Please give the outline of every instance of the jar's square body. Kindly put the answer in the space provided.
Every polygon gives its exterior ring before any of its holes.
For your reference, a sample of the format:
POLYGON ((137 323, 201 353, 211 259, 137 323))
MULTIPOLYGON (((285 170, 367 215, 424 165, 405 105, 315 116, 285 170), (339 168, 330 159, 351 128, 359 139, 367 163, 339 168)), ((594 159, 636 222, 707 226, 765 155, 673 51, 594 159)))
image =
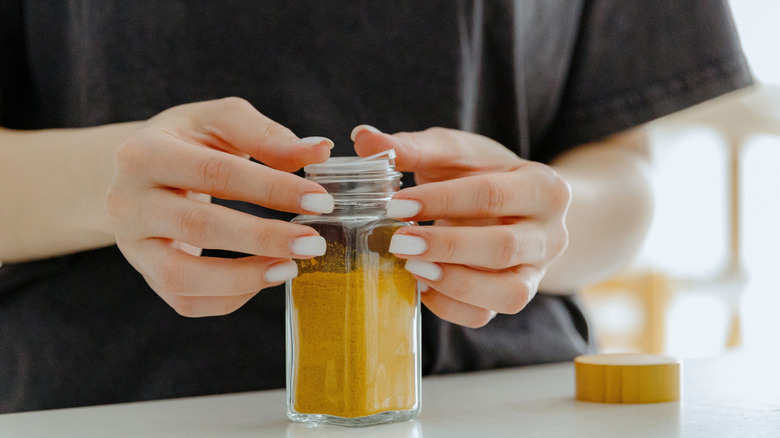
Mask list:
POLYGON ((350 197, 339 206, 339 198, 335 195, 337 207, 331 215, 298 216, 294 222, 312 227, 327 241, 326 255, 298 261, 299 275, 287 284, 287 370, 288 416, 295 421, 331 423, 345 425, 365 425, 410 419, 418 415, 420 410, 420 360, 419 356, 420 316, 419 292, 415 280, 404 268, 404 261, 388 252, 391 237, 398 228, 412 224, 384 217, 384 210, 388 197, 385 192, 377 201, 369 198, 357 203, 350 197))

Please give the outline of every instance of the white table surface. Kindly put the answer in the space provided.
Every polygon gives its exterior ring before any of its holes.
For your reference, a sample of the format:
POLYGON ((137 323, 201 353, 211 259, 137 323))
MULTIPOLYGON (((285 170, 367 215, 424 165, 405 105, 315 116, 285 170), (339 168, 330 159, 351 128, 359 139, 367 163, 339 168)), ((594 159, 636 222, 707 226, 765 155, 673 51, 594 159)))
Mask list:
POLYGON ((714 358, 685 361, 683 369, 683 401, 642 405, 615 405, 580 402, 574 399, 574 365, 568 363, 427 378, 423 379, 423 412, 416 421, 354 429, 334 426, 310 427, 289 422, 286 417, 285 390, 269 391, 0 415, 0 438, 29 437, 221 437, 289 437, 299 438, 322 437, 390 437, 394 438, 473 437, 484 438, 507 437, 748 437, 780 437, 780 361, 740 353, 731 353, 714 358))

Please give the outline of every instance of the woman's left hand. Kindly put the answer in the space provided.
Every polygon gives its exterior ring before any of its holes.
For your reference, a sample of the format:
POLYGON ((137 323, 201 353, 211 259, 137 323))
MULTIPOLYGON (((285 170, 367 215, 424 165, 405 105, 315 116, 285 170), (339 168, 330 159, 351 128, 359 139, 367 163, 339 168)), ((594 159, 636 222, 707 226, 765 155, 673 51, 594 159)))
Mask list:
POLYGON ((390 251, 407 261, 406 268, 423 284, 422 302, 435 314, 445 320, 468 327, 484 327, 497 313, 514 314, 522 310, 534 296, 546 270, 568 245, 565 217, 571 198, 571 188, 551 167, 522 159, 495 141, 476 134, 441 128, 431 128, 421 132, 386 134, 362 124, 353 131, 356 152, 362 157, 393 148, 397 152, 396 166, 399 171, 414 172, 417 186, 398 191, 388 205, 388 215, 400 219, 418 221, 434 221, 434 226, 412 226, 400 228, 391 239, 390 251))

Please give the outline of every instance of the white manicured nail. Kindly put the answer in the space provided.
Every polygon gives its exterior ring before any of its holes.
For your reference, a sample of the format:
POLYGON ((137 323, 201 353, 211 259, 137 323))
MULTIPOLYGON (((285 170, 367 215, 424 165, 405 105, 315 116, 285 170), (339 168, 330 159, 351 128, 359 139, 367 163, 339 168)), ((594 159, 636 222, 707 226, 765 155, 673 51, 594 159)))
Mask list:
POLYGON ((497 316, 497 312, 491 310, 490 313, 490 320, 492 320, 497 316))
POLYGON ((305 210, 318 213, 329 213, 333 211, 334 205, 334 199, 330 194, 316 193, 309 193, 302 196, 299 205, 305 210))
POLYGON ((438 281, 442 275, 442 270, 440 266, 434 263, 417 260, 408 260, 404 268, 411 273, 432 281, 438 281))
POLYGON ((389 252, 396 254, 413 255, 418 255, 423 253, 427 250, 428 246, 427 242, 420 237, 408 235, 394 235, 391 240, 389 250, 389 252))
POLYGON ((289 280, 297 276, 298 274, 298 269, 297 264, 293 261, 283 262, 272 266, 267 269, 264 276, 267 283, 276 283, 289 280))
POLYGON ((392 199, 388 202, 386 215, 391 218, 406 218, 413 217, 421 211, 422 205, 420 202, 412 200, 396 199, 392 199))
POLYGON ((305 236, 297 238, 293 241, 291 249, 294 254, 304 256, 321 256, 325 254, 326 250, 326 242, 324 238, 320 236, 305 236))
POLYGON ((424 283, 420 282, 418 282, 420 291, 422 293, 426 293, 430 289, 428 285, 424 283))
POLYGON ((351 132, 350 137, 353 142, 354 142, 358 133, 364 130, 373 133, 381 133, 381 131, 374 127, 370 125, 364 124, 363 124, 356 126, 351 132))
POLYGON ((331 150, 334 146, 334 142, 326 137, 314 136, 309 136, 311 137, 306 137, 299 140, 298 142, 306 145, 313 146, 317 145, 323 142, 326 142, 331 150))

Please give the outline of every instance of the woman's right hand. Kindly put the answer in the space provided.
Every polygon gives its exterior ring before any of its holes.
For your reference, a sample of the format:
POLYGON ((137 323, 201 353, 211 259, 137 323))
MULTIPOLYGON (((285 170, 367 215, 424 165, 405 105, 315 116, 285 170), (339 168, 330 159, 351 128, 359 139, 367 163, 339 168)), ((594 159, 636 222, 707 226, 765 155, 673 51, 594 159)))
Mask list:
POLYGON ((166 110, 152 118, 122 144, 116 152, 114 178, 106 196, 106 209, 113 224, 117 244, 126 258, 144 277, 150 286, 178 313, 189 317, 220 315, 234 312, 262 289, 279 284, 297 275, 297 268, 292 259, 322 255, 325 250, 325 241, 311 227, 256 217, 211 203, 211 196, 254 203, 273 209, 296 213, 318 214, 331 211, 334 201, 320 185, 290 173, 308 164, 327 161, 333 142, 321 137, 300 139, 287 128, 265 117, 247 102, 237 97, 183 105, 166 110), (229 250, 250 254, 238 259, 201 257, 201 248, 229 250), (264 164, 249 161, 250 156, 264 164))

